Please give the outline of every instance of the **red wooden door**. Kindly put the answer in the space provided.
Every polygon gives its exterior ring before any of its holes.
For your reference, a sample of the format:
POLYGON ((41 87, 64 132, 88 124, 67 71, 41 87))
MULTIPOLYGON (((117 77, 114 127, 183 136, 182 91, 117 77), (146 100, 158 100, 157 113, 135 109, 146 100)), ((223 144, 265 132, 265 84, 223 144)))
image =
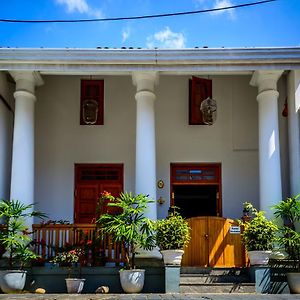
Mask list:
POLYGON ((75 164, 75 191, 74 220, 75 223, 92 223, 99 215, 107 212, 110 213, 115 213, 118 211, 114 208, 107 208, 107 202, 99 206, 98 202, 102 192, 105 191, 110 192, 114 197, 118 197, 123 190, 123 164, 75 164))
POLYGON ((75 223, 91 223, 92 219, 96 217, 95 212, 96 212, 97 200, 99 197, 99 188, 97 184, 92 184, 80 185, 80 184, 76 187, 75 198, 75 223))

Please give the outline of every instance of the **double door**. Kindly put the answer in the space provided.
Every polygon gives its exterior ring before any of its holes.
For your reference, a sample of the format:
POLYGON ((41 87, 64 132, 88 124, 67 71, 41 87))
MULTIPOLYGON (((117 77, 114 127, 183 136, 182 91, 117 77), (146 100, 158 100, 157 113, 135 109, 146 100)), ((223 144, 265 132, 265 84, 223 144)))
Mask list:
POLYGON ((116 213, 113 208, 107 206, 107 202, 103 203, 98 203, 102 192, 106 191, 110 193, 115 197, 118 197, 123 190, 123 164, 75 164, 75 190, 74 194, 75 198, 74 213, 74 219, 75 223, 93 223, 101 214, 109 212, 110 213, 116 213))
POLYGON ((221 267, 241 267, 245 266, 245 251, 241 241, 241 235, 237 223, 233 220, 220 217, 196 217, 188 219, 188 222, 191 228, 191 239, 187 247, 186 247, 182 262, 183 266, 221 267))

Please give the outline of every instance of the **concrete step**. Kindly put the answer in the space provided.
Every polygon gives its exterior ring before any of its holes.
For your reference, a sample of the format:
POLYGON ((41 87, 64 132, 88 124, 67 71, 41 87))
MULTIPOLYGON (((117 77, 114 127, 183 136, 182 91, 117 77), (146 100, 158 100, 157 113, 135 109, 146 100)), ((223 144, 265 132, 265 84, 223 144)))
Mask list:
POLYGON ((180 293, 203 293, 201 294, 208 293, 221 293, 225 294, 230 293, 255 293, 255 284, 253 283, 240 283, 236 284, 230 283, 213 283, 209 284, 205 283, 200 283, 196 284, 180 284, 180 293))
POLYGON ((219 275, 235 275, 239 276, 240 275, 247 274, 248 276, 248 268, 212 268, 206 267, 208 268, 202 267, 181 267, 181 274, 189 274, 214 275, 218 276, 219 275))
POLYGON ((180 277, 180 291, 183 293, 255 293, 255 284, 249 279, 248 269, 244 268, 212 268, 190 267, 182 267, 180 277))
POLYGON ((233 276, 235 275, 211 275, 205 276, 207 275, 191 274, 181 274, 180 279, 180 283, 183 284, 190 284, 207 283, 205 284, 214 283, 249 283, 250 281, 248 276, 246 275, 239 275, 233 276))

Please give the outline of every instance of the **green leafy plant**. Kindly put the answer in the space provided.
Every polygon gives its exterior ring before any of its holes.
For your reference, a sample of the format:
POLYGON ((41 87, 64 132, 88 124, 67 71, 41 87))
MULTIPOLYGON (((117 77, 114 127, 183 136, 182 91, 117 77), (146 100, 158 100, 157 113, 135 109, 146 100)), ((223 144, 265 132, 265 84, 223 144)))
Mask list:
POLYGON ((158 247, 162 250, 168 250, 183 249, 188 243, 190 239, 190 232, 191 228, 187 222, 179 213, 174 210, 166 219, 158 220, 156 223, 156 242, 158 247))
POLYGON ((297 224, 300 220, 300 193, 294 197, 288 198, 282 201, 278 204, 274 206, 275 211, 274 214, 277 218, 281 218, 283 222, 283 226, 280 227, 280 234, 278 240, 279 244, 283 247, 288 254, 289 255, 289 259, 293 260, 294 266, 296 270, 300 271, 300 236, 299 229, 297 232, 297 224))
POLYGON ((96 222, 100 225, 103 231, 111 236, 114 242, 121 242, 125 246, 126 266, 130 269, 135 269, 135 259, 138 249, 150 250, 155 247, 154 228, 154 222, 144 215, 148 208, 149 203, 153 202, 144 194, 134 195, 132 193, 124 192, 126 193, 121 193, 119 197, 113 198, 109 193, 110 200, 114 200, 107 203, 108 206, 117 208, 121 212, 117 214, 108 214, 108 213, 101 215, 96 222))
POLYGON ((38 256, 30 249, 31 241, 32 243, 31 233, 26 223, 26 219, 33 217, 43 218, 47 216, 39 211, 33 211, 33 204, 27 205, 23 204, 17 200, 0 200, 0 219, 2 219, 2 223, 3 227, 0 233, 0 243, 5 249, 8 253, 8 266, 12 270, 14 261, 18 261, 20 264, 20 269, 22 269, 26 261, 35 260, 38 256))
POLYGON ((247 251, 252 251, 259 250, 261 251, 272 250, 276 239, 276 232, 278 228, 276 224, 266 218, 263 211, 258 211, 250 202, 244 202, 244 208, 252 214, 253 218, 250 219, 243 222, 238 220, 239 225, 243 225, 243 233, 241 234, 242 238, 242 242, 245 246, 247 251))

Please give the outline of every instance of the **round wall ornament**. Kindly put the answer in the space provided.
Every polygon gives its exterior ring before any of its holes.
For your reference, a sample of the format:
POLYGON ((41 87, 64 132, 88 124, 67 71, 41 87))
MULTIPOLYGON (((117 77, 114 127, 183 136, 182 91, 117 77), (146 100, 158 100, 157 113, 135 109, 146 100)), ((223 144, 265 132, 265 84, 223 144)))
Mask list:
POLYGON ((160 189, 164 187, 164 181, 163 180, 159 180, 157 183, 158 188, 160 188, 160 189))

